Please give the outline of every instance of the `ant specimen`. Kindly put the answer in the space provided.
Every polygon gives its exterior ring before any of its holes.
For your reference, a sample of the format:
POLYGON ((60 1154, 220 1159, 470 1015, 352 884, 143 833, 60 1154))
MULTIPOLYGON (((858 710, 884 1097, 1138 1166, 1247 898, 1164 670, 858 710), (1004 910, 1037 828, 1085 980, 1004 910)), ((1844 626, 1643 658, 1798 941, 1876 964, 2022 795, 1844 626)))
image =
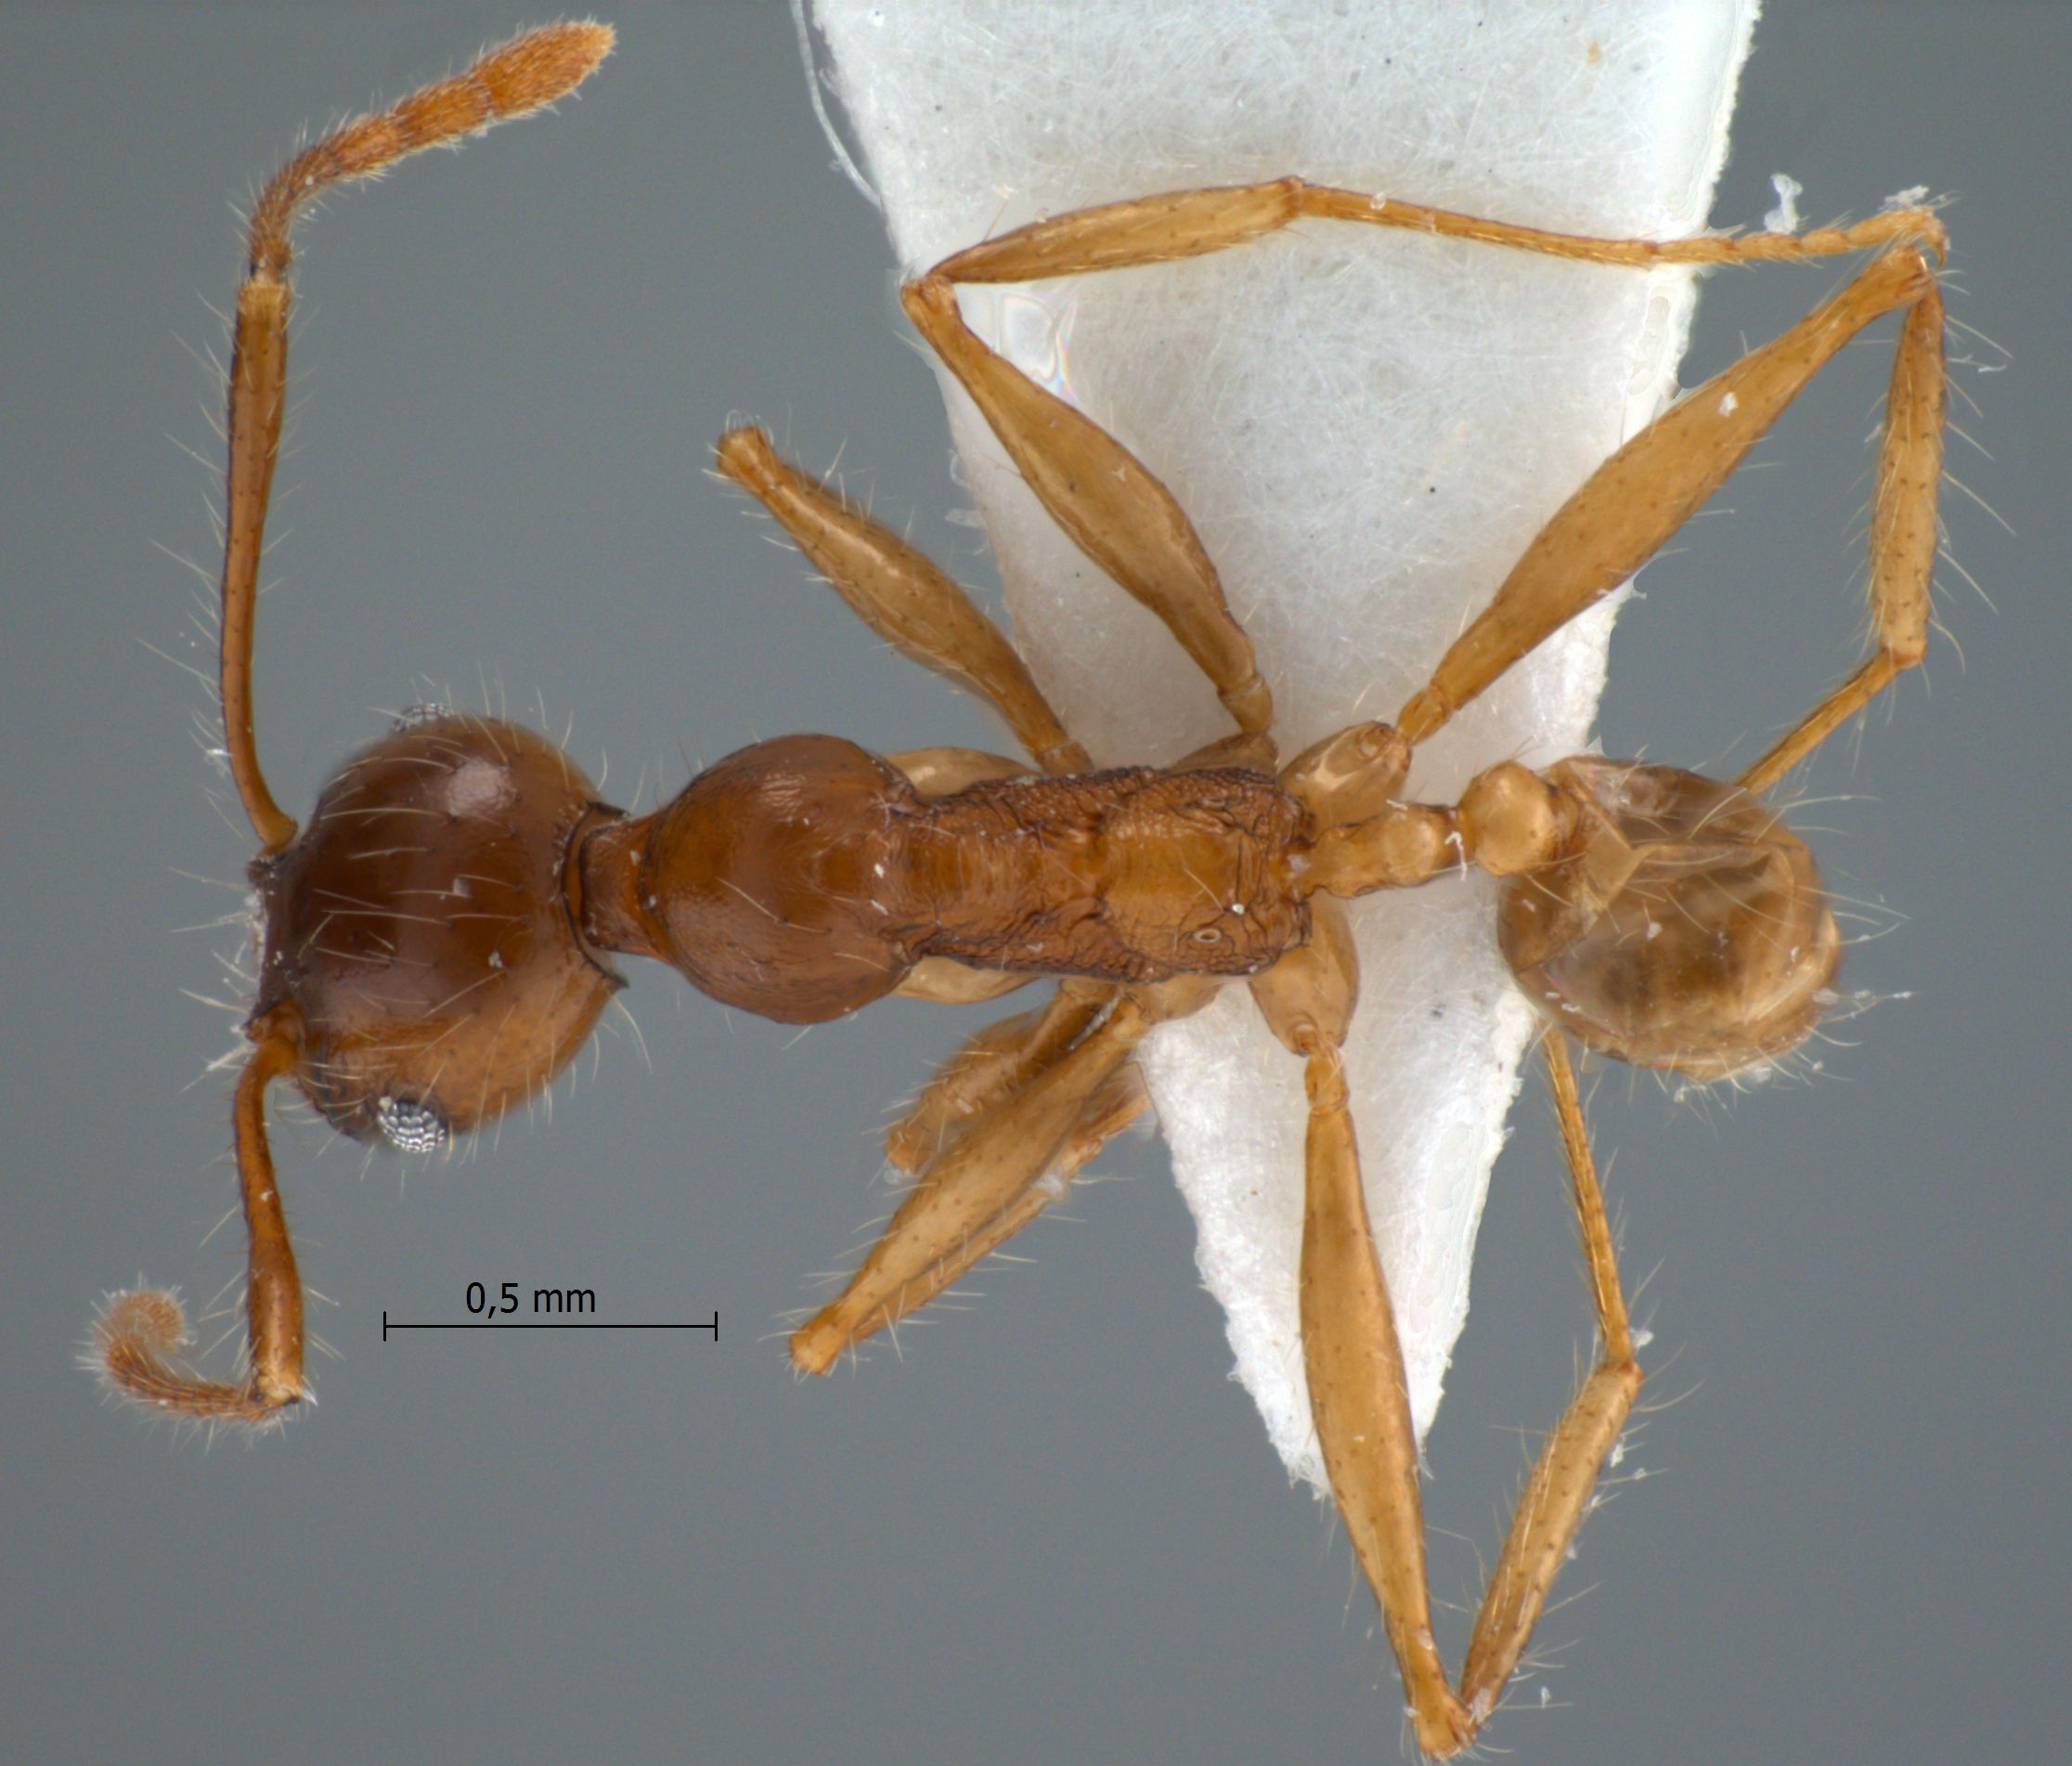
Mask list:
POLYGON ((719 469, 762 501, 861 618, 907 654, 983 695, 1036 764, 955 747, 877 757, 831 735, 764 741, 721 760, 646 817, 612 809, 551 744, 500 720, 416 714, 340 769, 302 829, 274 803, 257 760, 249 689, 258 562, 283 411, 291 221, 322 190, 550 104, 582 83, 614 44, 601 24, 544 27, 300 152, 268 183, 253 211, 230 371, 220 695, 232 776, 254 832, 261 969, 233 1110, 248 1250, 249 1368, 239 1382, 208 1381, 178 1363, 186 1325, 168 1293, 117 1295, 95 1332, 113 1388, 175 1416, 266 1425, 305 1396, 301 1288, 266 1140, 265 1091, 287 1077, 344 1134, 421 1150, 498 1116, 548 1084, 584 1043, 620 980, 614 954, 655 956, 719 1000, 790 1023, 833 1019, 890 993, 966 1003, 1056 977, 1047 1006, 984 1030, 948 1061, 887 1141, 913 1186, 843 1292, 791 1335, 794 1365, 811 1373, 938 1294, 1037 1214, 1147 1099, 1131 1058, 1147 1034, 1243 978, 1274 1032, 1302 1062, 1309 1113, 1299 1308, 1308 1386, 1332 1491, 1384 1617, 1422 1749, 1444 1757, 1471 1743, 1511 1674, 1642 1383, 1568 1045, 1708 1081, 1763 1066, 1801 1043, 1830 1002, 1841 943, 1810 854, 1761 794, 1924 653, 1943 422, 1941 223, 1917 207, 1807 235, 1656 241, 1568 237, 1289 179, 1130 200, 1054 217, 954 254, 902 290, 904 310, 974 399, 1030 487, 1082 552, 1160 619, 1213 683, 1237 731, 1174 766, 1094 771, 1005 638, 945 574, 744 428, 720 440, 719 469), (963 323, 955 286, 1036 279, 1231 250, 1302 217, 1418 229, 1603 265, 1722 264, 1884 248, 1838 292, 1633 436, 1568 500, 1394 721, 1348 727, 1282 764, 1274 747, 1272 697, 1191 522, 1156 477, 1112 436, 1004 360, 963 323), (1431 1634, 1415 1440, 1393 1314, 1366 1213, 1340 1050, 1358 993, 1342 901, 1474 865, 1500 878, 1499 946, 1538 1011, 1595 1305, 1599 1356, 1535 1463, 1454 1683, 1431 1634), (1871 319, 1904 312, 1881 446, 1870 542, 1873 656, 1736 782, 1581 754, 1537 773, 1507 761, 1479 773, 1452 805, 1405 799, 1414 751, 1503 672, 1630 575, 1677 531, 1819 368, 1871 319))

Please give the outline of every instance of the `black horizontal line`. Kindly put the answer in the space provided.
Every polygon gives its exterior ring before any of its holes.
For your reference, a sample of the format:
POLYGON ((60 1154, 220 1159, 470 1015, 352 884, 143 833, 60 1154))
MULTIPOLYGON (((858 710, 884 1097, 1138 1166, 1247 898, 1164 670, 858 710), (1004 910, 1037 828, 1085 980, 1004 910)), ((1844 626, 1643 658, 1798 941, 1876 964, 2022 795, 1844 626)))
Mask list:
POLYGON ((685 1323, 624 1323, 601 1321, 510 1320, 485 1318, 460 1321, 411 1322, 388 1320, 383 1327, 389 1331, 425 1329, 477 1329, 487 1328, 578 1330, 590 1329, 619 1330, 687 1330, 712 1332, 718 1328, 713 1322, 685 1323))
POLYGON ((489 1315, 466 1320, 409 1322, 392 1320, 384 1308, 381 1322, 383 1342, 391 1331, 405 1330, 520 1330, 530 1329, 553 1330, 691 1331, 710 1332, 716 1344, 719 1335, 717 1309, 709 1322, 627 1322, 576 1319, 507 1319, 501 1315, 489 1315))

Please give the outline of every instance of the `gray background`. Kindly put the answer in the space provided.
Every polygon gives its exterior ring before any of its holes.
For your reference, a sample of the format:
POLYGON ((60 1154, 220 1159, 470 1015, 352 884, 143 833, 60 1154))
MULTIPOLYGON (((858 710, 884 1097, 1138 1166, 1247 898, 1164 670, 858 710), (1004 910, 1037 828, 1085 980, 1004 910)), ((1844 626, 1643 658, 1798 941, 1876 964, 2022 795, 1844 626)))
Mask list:
MULTIPOLYGON (((1340 1531, 1289 1490, 1242 1396, 1155 1144, 1103 1162, 1118 1179, 979 1283, 984 1299, 832 1380, 800 1385, 772 1333, 877 1210, 870 1138, 887 1099, 912 1088, 968 1024, 899 1003, 798 1040, 643 968, 629 994, 650 1051, 609 1036, 549 1123, 515 1123, 451 1162, 409 1170, 303 1123, 276 1127, 317 1328, 343 1360, 319 1364, 320 1408, 248 1451, 100 1409, 71 1362, 95 1295, 136 1278, 207 1295, 236 1272, 224 1081, 201 1071, 233 1022, 181 991, 220 993, 248 847, 190 734, 208 695, 154 651, 206 667, 188 580, 155 545, 207 561, 218 396, 189 351, 219 347, 241 198, 306 123, 391 96, 506 32, 509 4, 410 9, 15 7, 0 63, 7 1280, 0 1285, 0 1756, 22 1760, 1392 1759, 1397 1708, 1340 1531), (377 1341, 383 1309, 457 1319, 470 1280, 596 1288, 615 1320, 722 1316, 723 1337, 483 1331, 377 1341)), ((2063 1754, 2067 1218, 2062 1145, 2066 756, 2066 82, 2072 15, 2060 8, 1776 7, 1745 80, 1720 219, 1752 223, 1797 175, 1811 218, 1918 181, 1960 194, 1955 311, 2013 352, 2004 373, 1958 370, 1953 534, 1994 608, 1946 572, 1943 621, 1959 640, 1807 787, 1837 887, 1885 904, 1895 927, 1850 969, 1854 984, 1907 997, 1846 1027, 1810 1084, 1681 1104, 1616 1071, 1599 1088, 1595 1121, 1651 1325, 1651 1474, 1587 1530, 1540 1645, 1561 1709, 1518 1714, 1490 1733, 1535 1760, 2016 1760, 2063 1754)), ((904 344, 876 217, 828 167, 782 6, 623 7, 621 52, 582 103, 340 201, 304 236, 298 418, 278 503, 257 706, 278 793, 298 813, 378 709, 446 689, 559 729, 615 795, 796 727, 883 747, 991 739, 973 708, 878 648, 700 474, 732 411, 771 420, 807 462, 868 469, 879 507, 982 581, 954 497, 931 379, 904 344)), ((1854 552, 1884 356, 1857 350, 1651 575, 1615 644, 1603 730, 1612 749, 1704 764, 1787 722, 1856 656, 1854 552)), ((1467 1599, 1522 1460, 1518 1435, 1554 1416, 1587 1318, 1545 1107, 1529 1092, 1495 1178, 1473 1305, 1431 1444, 1434 1585, 1467 1599)), ((1823 272, 1716 282, 1687 380, 1808 304, 1823 272)))

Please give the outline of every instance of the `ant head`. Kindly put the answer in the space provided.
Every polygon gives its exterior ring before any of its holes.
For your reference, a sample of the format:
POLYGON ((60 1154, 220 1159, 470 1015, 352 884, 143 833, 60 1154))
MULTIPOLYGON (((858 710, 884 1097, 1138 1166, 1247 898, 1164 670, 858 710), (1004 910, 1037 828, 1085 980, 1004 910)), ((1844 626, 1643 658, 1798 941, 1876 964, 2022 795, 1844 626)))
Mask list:
POLYGON ((1638 1064, 1674 1069, 1700 1080, 1720 1079, 1768 1062, 1797 1045, 1817 1025, 1840 960, 1841 941, 1810 851, 1774 811, 1745 790, 1678 770, 1584 757, 1563 761, 1545 776, 1584 807, 1576 850, 1565 863, 1506 880, 1498 923, 1501 948, 1529 997, 1548 1018, 1599 1050, 1638 1064))
POLYGON ((545 1085, 584 1042, 619 979, 578 941, 563 887, 576 839, 590 822, 614 814, 596 806, 590 783, 541 736, 500 721, 439 713, 410 718, 342 768, 324 788, 308 825, 288 849, 253 867, 262 903, 264 948, 255 1020, 278 1013, 299 1022, 296 1082, 333 1125, 358 1138, 384 1137, 405 1150, 429 1150, 453 1133, 496 1116, 545 1085))

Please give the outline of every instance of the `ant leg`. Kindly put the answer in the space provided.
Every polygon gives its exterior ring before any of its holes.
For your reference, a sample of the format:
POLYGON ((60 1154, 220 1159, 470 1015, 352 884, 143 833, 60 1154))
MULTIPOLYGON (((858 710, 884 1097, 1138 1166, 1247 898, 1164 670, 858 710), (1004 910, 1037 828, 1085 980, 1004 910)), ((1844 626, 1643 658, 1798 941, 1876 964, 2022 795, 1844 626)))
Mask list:
POLYGON ((849 1348, 882 1330, 889 1329, 944 1293, 986 1257, 1069 1193, 1079 1173, 1113 1137, 1151 1106, 1141 1071, 1133 1062, 1125 1062, 1084 1105, 1079 1118, 1045 1170, 995 1214, 901 1288, 894 1299, 850 1330, 839 1348, 849 1348))
POLYGON ((1526 1643, 1584 1516, 1590 1512, 1600 1470, 1616 1443, 1642 1383, 1617 1267, 1615 1253, 1565 1038, 1550 1028, 1543 1039, 1590 1280, 1599 1346, 1599 1361, 1547 1440, 1521 1495, 1510 1529, 1477 1616, 1462 1672, 1461 1694, 1471 1721, 1479 1725, 1491 1713, 1526 1643))
POLYGON ((1841 255, 1906 241, 1921 243, 1941 259, 1947 249, 1947 233, 1935 212, 1919 206, 1892 209, 1846 227, 1744 236, 1705 235, 1680 240, 1606 239, 1549 231, 1288 177, 1255 184, 1184 189, 1083 208, 1035 222, 959 252, 937 265, 926 279, 956 283, 1023 282, 1166 262, 1229 250, 1309 216, 1442 236, 1611 266, 1644 268, 1671 265, 1723 266, 1841 255))
POLYGON ((1087 1110, 1157 1023, 1198 1009, 1216 992, 1216 984, 1195 976, 1127 990, 1100 1022, 930 1162, 893 1214, 891 1221, 837 1298, 793 1333, 790 1342, 793 1364, 803 1372, 825 1373, 843 1349, 943 1286, 931 1272, 956 1265, 972 1238, 990 1236, 995 1221, 1054 1166, 1087 1110))
POLYGON ((1075 545, 1129 594, 1158 616, 1210 680, 1244 734, 1263 734, 1272 723, 1271 695, 1257 671, 1252 645, 1228 607, 1220 578, 1190 520, 1168 489, 1133 454, 1081 411, 1038 385, 979 339, 961 318, 952 282, 939 269, 901 289, 901 305, 919 332, 968 392, 1028 485, 1075 545))
POLYGON ((1363 1570, 1378 1600, 1422 1751, 1436 1758, 1453 1754, 1471 1738, 1475 1725, 1449 1686, 1431 1628, 1417 1451, 1400 1342, 1365 1203, 1342 1060, 1336 1044, 1323 1044, 1308 1054, 1304 1078, 1310 1105, 1300 1292, 1301 1336, 1313 1414, 1335 1500, 1363 1570))
MULTIPOLYGON (((1612 266, 1744 264, 1831 256, 1883 246, 1893 248, 1804 324, 1682 401, 1614 456, 1541 534, 1493 606, 1462 640, 1398 721, 1413 744, 1434 733, 1455 710, 1560 625, 1632 573, 1703 500, 1810 374, 1858 327, 1896 305, 1917 306, 1901 354, 1912 357, 1920 433, 1900 467, 1881 469, 1881 494, 1936 473, 1940 410, 1939 322, 1919 309, 1938 306, 1926 259, 1942 259, 1948 240, 1939 218, 1925 207, 1893 209, 1850 226, 1781 234, 1664 240, 1598 239, 1550 232, 1289 178, 1253 185, 1179 191, 1079 210, 1030 225, 948 257, 901 295, 911 316, 973 395, 1038 494, 1087 552, 1116 575, 1115 566, 1032 466, 1038 438, 1054 430, 1068 437, 1060 456, 1069 464, 1081 418, 1018 375, 962 326, 951 290, 958 282, 1017 282, 1160 262, 1231 249, 1305 217, 1394 227, 1612 266)), ((1780 773, 1909 663, 1887 639, 1887 660, 1868 667, 1762 766, 1780 773)), ((1932 491, 1913 498, 1927 558, 1933 554, 1932 491)), ((1898 589, 1879 598, 1880 617, 1910 598, 1898 589)))
POLYGON ((1039 980, 1035 974, 978 968, 944 956, 923 958, 893 992, 895 996, 937 1004, 962 1005, 987 1003, 1039 980))
POLYGON ((921 796, 929 799, 952 795, 976 784, 1028 775, 1028 763, 988 751, 954 747, 938 747, 896 752, 884 758, 908 779, 921 796))
POLYGON ((1888 532, 1894 539, 1889 564, 1876 552, 1884 576, 1879 592, 1901 620, 1903 605, 1918 598, 1924 622, 1926 565, 1934 552, 1933 496, 1940 447, 1939 302, 1929 260, 1910 245, 1881 254, 1795 326, 1687 395, 1606 460, 1538 533, 1486 607, 1443 656, 1428 684, 1411 697, 1396 722, 1405 740, 1419 744, 1517 661, 1630 576, 1695 513, 1786 405, 1834 353, 1866 324, 1894 308, 1911 307, 1899 355, 1906 396, 1889 411, 1879 503, 1894 513, 1874 526, 1874 548, 1888 532), (1920 567, 1917 597, 1901 584, 1910 561, 1920 567))
POLYGON ((227 451, 225 556, 221 587, 220 695, 230 772, 264 853, 278 852, 293 839, 297 826, 270 795, 256 756, 251 693, 253 617, 265 522, 285 403, 291 227, 301 208, 336 184, 379 175, 400 158, 428 147, 447 144, 552 103, 580 84, 610 51, 615 34, 602 24, 576 20, 533 31, 490 51, 459 75, 425 86, 382 113, 357 118, 298 153, 266 184, 249 219, 248 274, 238 293, 227 398, 227 451))
POLYGON ((956 583, 927 558, 836 494, 783 461, 761 429, 741 428, 727 433, 718 445, 719 470, 758 497, 859 617, 904 655, 977 692, 992 704, 1043 771, 1055 773, 1091 771, 1090 758, 1065 730, 1008 640, 956 583))
POLYGON ((251 1370, 241 1384, 203 1381, 170 1361, 188 1341, 187 1322, 175 1296, 163 1291, 136 1291, 114 1295, 94 1330, 95 1344, 107 1377, 118 1393, 149 1407, 201 1420, 265 1424, 304 1396, 302 1288, 278 1189, 264 1119, 264 1095, 268 1083, 294 1067, 297 1043, 287 1031, 275 1030, 257 1045, 240 1075, 234 1105, 236 1159, 248 1236, 247 1305, 251 1370))
MULTIPOLYGON (((1312 938, 1250 982, 1253 997, 1275 1037, 1305 1060, 1304 1084, 1310 1108, 1299 1287, 1300 1327, 1313 1417, 1335 1502, 1378 1602, 1423 1751, 1442 1757, 1467 1744, 1473 1729, 1451 1690, 1433 1639, 1426 1573, 1418 1457, 1400 1337, 1367 1216, 1341 1051, 1357 1000, 1359 964, 1344 910, 1327 894, 1312 898, 1312 938)), ((1282 781, 1308 803, 1328 838, 1371 804, 1370 782, 1400 780, 1408 751, 1386 726, 1366 724, 1328 739, 1296 758, 1282 781)))
POLYGON ((1919 206, 1894 207, 1847 226, 1811 228, 1803 233, 1708 234, 1680 240, 1610 239, 1559 233, 1345 189, 1303 184, 1297 198, 1301 214, 1455 238, 1603 266, 1645 268, 1660 266, 1733 266, 1836 256, 1901 243, 1921 244, 1939 260, 1947 253, 1947 232, 1934 210, 1919 206))
MULTIPOLYGON (((1450 1686, 1432 1635, 1415 1431, 1394 1311, 1369 1224, 1340 1050, 1357 997, 1357 962, 1342 908, 1327 894, 1312 898, 1314 938, 1251 982, 1252 993, 1276 1037, 1303 1058, 1310 1109, 1300 1282, 1300 1322, 1314 1419, 1334 1497, 1384 1620, 1421 1749, 1441 1758, 1471 1743, 1515 1665, 1581 1516, 1602 1460, 1617 1438, 1639 1385, 1611 1241, 1564 1045, 1550 1036, 1548 1058, 1597 1301, 1604 1357, 1544 1449, 1478 1617, 1458 1695, 1450 1686)), ((1548 789, 1522 767, 1496 768, 1471 786, 1458 814, 1392 804, 1374 814, 1375 795, 1400 780, 1408 751, 1394 732, 1377 724, 1340 734, 1298 758, 1283 778, 1310 803, 1323 827, 1318 845, 1397 819, 1441 816, 1468 832, 1459 845, 1471 851, 1483 825, 1506 829, 1485 837, 1499 865, 1527 842, 1509 824, 1537 825, 1531 787, 1548 789)))
MULTIPOLYGON (((719 445, 719 469, 761 500, 851 607, 875 630, 914 659, 975 687, 993 703, 1046 772, 1091 771, 1091 759, 1066 733, 1004 636, 932 562, 831 491, 782 461, 760 429, 731 431, 719 445)), ((911 1113, 887 1136, 888 1156, 902 1169, 917 1170, 936 1154, 950 1129, 1025 1084, 1117 996, 1116 989, 1081 985, 1062 989, 1042 1019, 1013 1019, 978 1034, 943 1067, 911 1113)), ((927 752, 894 760, 926 794, 937 795, 995 773, 974 750, 951 755, 927 752)), ((1243 755, 1203 757, 1205 765, 1260 760, 1256 740, 1243 755)), ((901 991, 940 998, 926 980, 901 991)), ((1175 522, 1186 520, 1159 487, 1175 522)), ((948 996, 968 997, 961 980, 948 996)))
MULTIPOLYGON (((1023 1121, 1016 1108, 1065 1056, 1117 990, 1081 985, 1061 987, 1045 1011, 1005 1020, 982 1032, 946 1063, 914 1108, 887 1136, 888 1157, 935 1188, 953 1178, 980 1199, 950 1228, 949 1248, 897 1266, 888 1300, 867 1289, 837 1329, 816 1320, 794 1338, 794 1355, 802 1366, 823 1371, 840 1350, 927 1302, 1063 1192, 1062 1186, 1115 1130, 1143 1109, 1140 1082, 1112 1079, 1056 1131, 1023 1121), (958 1125, 995 1108, 1005 1120, 986 1140, 1006 1139, 1006 1161, 988 1158, 976 1176, 925 1168, 949 1161, 948 1140, 958 1125), (990 1185, 1007 1190, 1005 1204, 984 1209, 990 1185), (1042 1162, 1015 1177, 1031 1147, 1042 1162)), ((750 428, 730 432, 718 446, 720 470, 759 498, 864 623, 913 658, 979 691, 1000 710, 1026 748, 1051 773, 1091 770, 1091 760, 1063 728, 1004 636, 929 559, 776 456, 765 433, 750 428)), ((916 751, 892 760, 926 795, 942 795, 974 782, 1022 771, 1004 758, 962 749, 916 751)), ((1025 980, 946 964, 947 973, 917 972, 900 990, 912 996, 957 1002, 995 996, 1025 980)), ((886 1235, 913 1227, 918 1189, 886 1235)))
POLYGON ((1641 1384, 1609 1229, 1564 1042, 1549 1032, 1548 1057, 1596 1305, 1601 1348, 1599 1364, 1565 1411, 1534 1469, 1477 1617, 1457 1695, 1450 1686, 1432 1635, 1416 1441, 1394 1312, 1367 1218, 1340 1047, 1356 993, 1356 967, 1340 908, 1317 901, 1317 938, 1252 981, 1252 992, 1276 1035, 1306 1060, 1305 1085, 1310 1103, 1300 1299, 1304 1361, 1314 1422, 1335 1500, 1382 1615, 1422 1751, 1442 1758, 1467 1747, 1491 1713, 1524 1647, 1641 1384))
POLYGON ((1939 292, 1932 283, 1907 316, 1894 364, 1876 481, 1870 542, 1870 586, 1879 641, 1878 653, 1738 781, 1754 793, 1768 787, 1907 669, 1919 665, 1926 651, 1930 581, 1937 541, 1936 503, 1942 462, 1946 380, 1943 346, 1943 312, 1939 292))
POLYGON ((1253 996, 1276 1038, 1305 1060, 1304 1081, 1310 1107, 1300 1276, 1300 1322, 1313 1416, 1333 1495, 1361 1566, 1379 1604, 1422 1749, 1434 1757, 1451 1754, 1470 1740, 1474 1726, 1450 1688, 1433 1637, 1427 1583, 1418 1458, 1400 1340, 1367 1215, 1340 1049, 1357 995, 1357 959, 1342 908, 1322 897, 1312 902, 1314 937, 1250 982, 1253 996))
POLYGON ((1005 1098, 1021 1091, 1079 1040, 1120 991, 1106 983, 1069 979, 1060 983, 1043 1008, 994 1022, 979 1031, 944 1062, 907 1114, 887 1132, 886 1146, 887 1158, 896 1168, 916 1174, 927 1166, 965 1126, 1005 1098))

